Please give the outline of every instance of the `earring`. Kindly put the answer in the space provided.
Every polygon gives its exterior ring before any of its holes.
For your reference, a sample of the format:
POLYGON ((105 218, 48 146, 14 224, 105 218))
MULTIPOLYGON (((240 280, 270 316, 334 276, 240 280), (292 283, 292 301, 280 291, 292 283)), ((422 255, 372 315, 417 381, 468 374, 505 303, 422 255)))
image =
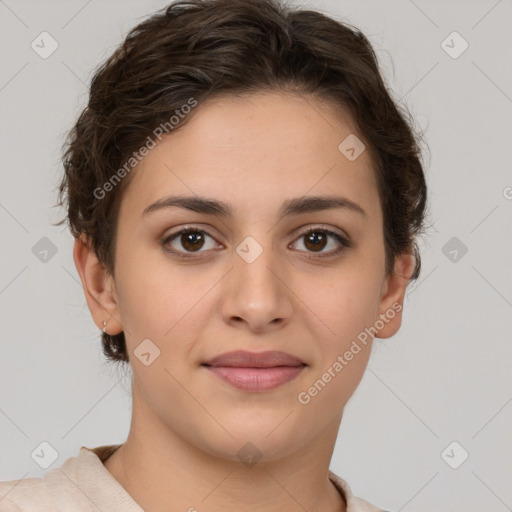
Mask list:
POLYGON ((105 319, 103 322, 103 329, 102 329, 104 333, 109 334, 107 333, 106 332, 106 326, 107 322, 105 319))

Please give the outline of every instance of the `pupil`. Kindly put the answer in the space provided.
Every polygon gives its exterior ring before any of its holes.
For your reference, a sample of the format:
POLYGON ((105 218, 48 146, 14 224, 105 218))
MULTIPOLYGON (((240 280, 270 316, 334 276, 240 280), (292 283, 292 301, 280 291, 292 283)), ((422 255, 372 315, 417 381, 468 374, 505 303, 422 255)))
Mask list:
POLYGON ((188 249, 194 250, 195 249, 202 248, 200 247, 195 247, 195 245, 202 237, 202 235, 197 233, 198 232, 191 232, 184 234, 185 240, 183 244, 184 247, 188 249))
POLYGON ((311 232, 307 238, 307 243, 312 242, 313 244, 313 249, 322 249, 325 247, 325 243, 323 244, 317 242, 322 242, 322 238, 324 243, 325 241, 325 236, 322 234, 319 235, 315 232, 311 232))

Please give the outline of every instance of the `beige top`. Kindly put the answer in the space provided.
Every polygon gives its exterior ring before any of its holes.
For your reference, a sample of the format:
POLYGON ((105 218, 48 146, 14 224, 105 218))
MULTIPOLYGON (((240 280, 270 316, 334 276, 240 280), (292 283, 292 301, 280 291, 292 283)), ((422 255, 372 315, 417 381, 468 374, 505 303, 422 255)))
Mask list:
MULTIPOLYGON (((94 448, 81 447, 78 456, 69 458, 58 468, 49 470, 40 478, 30 478, 0 482, 0 512, 144 512, 106 468, 103 463, 121 444, 107 445, 94 448)), ((359 498, 354 497, 347 483, 329 470, 329 477, 344 498, 347 504, 347 512, 386 512, 359 498)))

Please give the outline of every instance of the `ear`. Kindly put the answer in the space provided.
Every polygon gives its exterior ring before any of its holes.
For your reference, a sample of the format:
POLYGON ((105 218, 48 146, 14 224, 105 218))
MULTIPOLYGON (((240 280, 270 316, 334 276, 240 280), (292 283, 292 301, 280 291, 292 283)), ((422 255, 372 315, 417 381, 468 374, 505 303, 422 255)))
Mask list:
POLYGON ((381 299, 379 307, 379 318, 375 321, 380 320, 379 325, 383 323, 385 326, 378 330, 376 337, 381 338, 388 338, 394 335, 400 328, 402 319, 403 303, 406 289, 416 265, 416 259, 414 255, 408 252, 399 255, 395 257, 394 270, 392 274, 386 278, 381 293, 381 299))
POLYGON ((75 239, 73 254, 74 261, 80 277, 88 306, 94 321, 101 331, 104 327, 107 334, 113 335, 118 334, 123 330, 120 318, 115 289, 114 279, 107 270, 104 264, 101 263, 92 249, 85 235, 81 235, 80 237, 75 239), (106 320, 106 326, 103 324, 106 320))

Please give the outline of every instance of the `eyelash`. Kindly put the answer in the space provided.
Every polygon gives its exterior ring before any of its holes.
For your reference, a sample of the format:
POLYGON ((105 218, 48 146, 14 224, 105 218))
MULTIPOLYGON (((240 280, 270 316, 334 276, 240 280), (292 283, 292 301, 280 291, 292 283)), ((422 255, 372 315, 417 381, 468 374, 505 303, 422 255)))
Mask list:
MULTIPOLYGON (((316 227, 314 228, 309 228, 298 235, 297 239, 313 233, 321 232, 335 238, 341 245, 340 247, 326 254, 322 254, 311 256, 306 255, 305 257, 309 259, 318 259, 337 256, 351 246, 349 240, 336 232, 320 227, 316 227)), ((202 235, 206 235, 213 239, 215 238, 207 232, 193 226, 186 226, 180 230, 166 237, 162 243, 165 247, 165 250, 180 258, 193 259, 199 257, 199 253, 187 253, 166 247, 168 243, 183 234, 190 233, 199 233, 202 235)))

